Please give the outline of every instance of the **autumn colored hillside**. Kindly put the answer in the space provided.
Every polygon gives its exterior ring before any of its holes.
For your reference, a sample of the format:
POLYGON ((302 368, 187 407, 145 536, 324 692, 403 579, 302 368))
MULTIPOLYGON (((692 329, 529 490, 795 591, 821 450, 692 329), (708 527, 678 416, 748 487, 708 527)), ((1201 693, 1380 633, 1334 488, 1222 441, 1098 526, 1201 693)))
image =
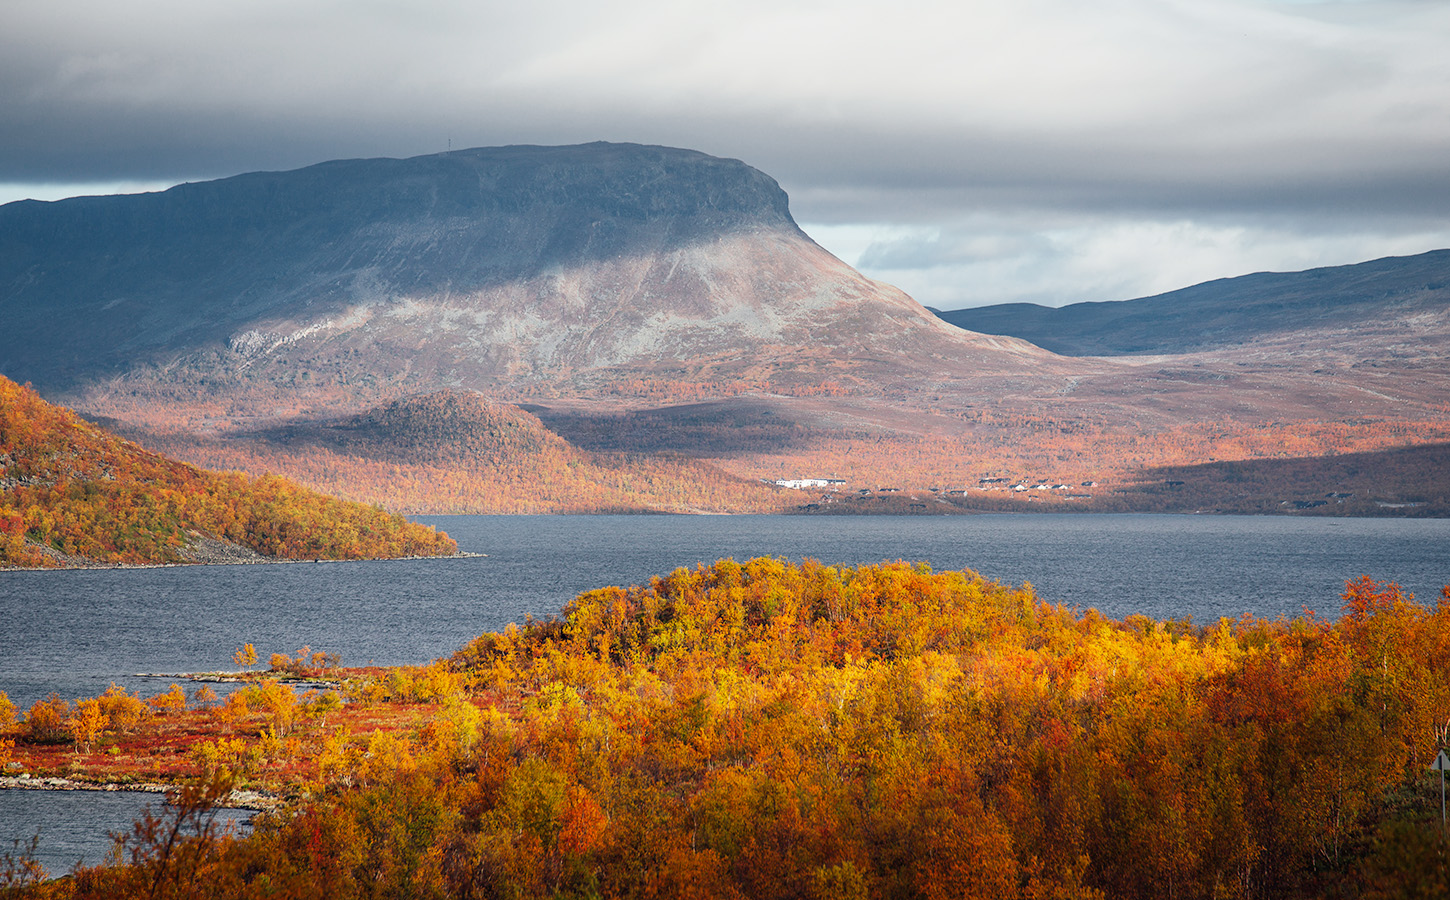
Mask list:
POLYGON ((790 501, 779 490, 684 455, 584 451, 543 426, 537 417, 512 405, 492 403, 473 391, 447 391, 401 399, 358 415, 203 440, 176 431, 137 434, 145 443, 169 454, 209 467, 278 472, 318 490, 397 510, 418 513, 774 512, 790 501))
POLYGON ((56 566, 107 563, 147 564, 206 561, 220 557, 320 558, 337 559, 451 554, 457 545, 444 534, 380 510, 321 495, 278 477, 208 472, 147 451, 42 400, 33 390, 0 377, 0 566, 56 566))
POLYGON ((180 687, 147 706, 118 690, 71 706, 59 697, 37 703, 0 741, 24 770, 116 778, 126 765, 143 777, 199 776, 173 813, 141 822, 120 848, 127 865, 80 870, 66 880, 34 884, 22 857, 9 879, 23 897, 307 897, 1090 898, 1433 897, 1450 890, 1450 858, 1439 832, 1437 787, 1426 767, 1447 739, 1450 590, 1432 607, 1367 576, 1347 583, 1339 618, 1162 622, 1063 609, 979 576, 899 563, 853 569, 758 559, 678 571, 634 588, 609 587, 578 596, 559 619, 481 636, 447 660, 422 667, 345 673, 306 669, 323 655, 275 656, 271 673, 221 703, 204 696, 191 709, 180 687), (235 785, 272 787, 288 799, 244 841, 208 829, 205 808, 235 785), (293 695, 278 678, 298 671, 336 679, 339 691, 293 695))

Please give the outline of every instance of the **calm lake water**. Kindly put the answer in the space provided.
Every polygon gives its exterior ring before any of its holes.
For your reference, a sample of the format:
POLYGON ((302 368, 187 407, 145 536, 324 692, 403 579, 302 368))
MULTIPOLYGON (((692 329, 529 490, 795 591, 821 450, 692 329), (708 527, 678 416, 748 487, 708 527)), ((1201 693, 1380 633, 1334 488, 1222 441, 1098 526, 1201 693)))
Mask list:
MULTIPOLYGON (((54 690, 69 699, 97 695, 114 680, 149 695, 167 690, 170 680, 132 677, 140 673, 230 669, 233 650, 251 641, 263 659, 274 651, 295 652, 303 645, 341 655, 345 663, 416 664, 449 654, 480 633, 532 616, 547 618, 580 591, 612 584, 635 584, 682 566, 765 555, 863 565, 889 560, 926 561, 939 570, 970 568, 1006 583, 1029 581, 1045 599, 1121 616, 1133 613, 1206 622, 1247 612, 1266 617, 1298 614, 1305 607, 1336 616, 1345 580, 1364 574, 1397 582, 1429 603, 1450 580, 1450 520, 1385 520, 1271 517, 1018 515, 938 517, 640 516, 423 517, 487 558, 148 569, 0 573, 0 688, 23 708, 54 690)), ((0 851, 52 818, 36 810, 34 792, 0 791, 0 851)), ((85 854, 96 862, 105 841, 85 854)))

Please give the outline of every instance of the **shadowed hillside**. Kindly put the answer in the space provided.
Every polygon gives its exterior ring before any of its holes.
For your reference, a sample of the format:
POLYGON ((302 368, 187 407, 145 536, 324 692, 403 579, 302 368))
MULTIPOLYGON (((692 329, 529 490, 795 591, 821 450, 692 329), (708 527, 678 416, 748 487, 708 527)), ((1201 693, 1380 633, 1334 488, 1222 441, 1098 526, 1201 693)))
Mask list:
POLYGON ((756 480, 731 475, 707 463, 681 455, 583 451, 545 427, 536 416, 510 405, 493 403, 472 392, 451 391, 405 398, 355 416, 301 423, 207 441, 179 433, 135 433, 139 441, 207 466, 276 471, 319 489, 393 509, 425 513, 772 512, 785 503, 779 491, 756 480))
POLYGON ((1412 516, 1450 517, 1450 444, 1440 444, 1318 457, 1268 460, 1261 459, 1156 468, 1145 473, 1142 481, 1123 497, 1138 508, 1177 511, 1200 509, 1234 513, 1291 513, 1309 515, 1412 516))

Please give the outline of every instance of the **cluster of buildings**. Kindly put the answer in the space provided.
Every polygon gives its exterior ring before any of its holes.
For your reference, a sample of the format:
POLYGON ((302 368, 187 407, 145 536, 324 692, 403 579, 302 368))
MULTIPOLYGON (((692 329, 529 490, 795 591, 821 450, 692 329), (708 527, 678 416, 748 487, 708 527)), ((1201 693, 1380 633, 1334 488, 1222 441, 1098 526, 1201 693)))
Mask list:
MULTIPOLYGON (((984 490, 1006 490, 1019 493, 1031 490, 1044 491, 1066 491, 1073 490, 1074 486, 1064 483, 1053 483, 1046 481, 1039 481, 1031 483, 1027 481, 1020 481, 1007 486, 1008 478, 984 478, 979 480, 979 489, 984 490)), ((1095 481, 1082 481, 1080 486, 1086 488, 1093 488, 1099 484, 1095 481)))
MULTIPOLYGON (((978 490, 1004 490, 1019 493, 1029 491, 1069 491, 1074 489, 1074 485, 1029 480, 1012 483, 1011 479, 1003 477, 982 477, 978 483, 978 490)), ((779 487, 798 490, 813 488, 825 488, 834 490, 847 483, 843 478, 813 478, 776 479, 771 483, 779 487)), ((967 488, 943 490, 933 487, 930 492, 950 496, 965 496, 968 492, 967 488)), ((875 489, 874 493, 886 494, 901 492, 900 487, 881 487, 875 489)), ((1098 486, 1098 481, 1081 481, 1080 488, 1093 488, 1098 486)), ((856 492, 863 497, 873 493, 871 488, 862 488, 856 492)))
POLYGON ((792 489, 802 489, 818 487, 829 487, 842 485, 846 483, 845 479, 833 478, 801 478, 797 479, 778 479, 771 483, 777 486, 792 489))

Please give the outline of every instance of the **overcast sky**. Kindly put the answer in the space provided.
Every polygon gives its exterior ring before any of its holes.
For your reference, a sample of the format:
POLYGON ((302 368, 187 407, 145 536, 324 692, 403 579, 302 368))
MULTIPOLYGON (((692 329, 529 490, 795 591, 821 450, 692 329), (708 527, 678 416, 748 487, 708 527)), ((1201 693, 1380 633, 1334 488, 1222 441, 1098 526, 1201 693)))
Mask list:
POLYGON ((940 309, 1021 300, 1050 304, 1128 298, 1257 270, 1291 270, 1450 247, 1450 4, 1439 0, 964 0, 693 2, 689 0, 224 0, 0 0, 0 201, 143 190, 253 170, 293 168, 333 158, 413 155, 472 146, 617 140, 680 146, 744 160, 776 178, 791 195, 793 214, 809 234, 850 263, 940 309))

